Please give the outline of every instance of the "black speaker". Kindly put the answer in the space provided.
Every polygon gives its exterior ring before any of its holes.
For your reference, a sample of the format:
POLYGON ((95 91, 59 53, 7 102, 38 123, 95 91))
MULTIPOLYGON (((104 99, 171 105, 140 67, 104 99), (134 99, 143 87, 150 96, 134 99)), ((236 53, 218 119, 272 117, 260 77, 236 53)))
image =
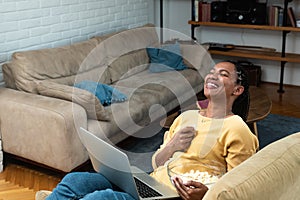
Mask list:
POLYGON ((255 5, 256 1, 257 0, 242 0, 244 1, 238 0, 227 0, 227 11, 238 12, 246 13, 250 12, 250 9, 255 5))
POLYGON ((249 12, 232 11, 227 11, 226 14, 226 21, 227 23, 240 24, 252 24, 250 23, 251 19, 250 16, 251 16, 249 12))
POLYGON ((252 24, 261 25, 266 25, 267 23, 267 8, 266 3, 257 3, 256 2, 255 7, 252 8, 250 23, 252 24))
POLYGON ((236 6, 239 5, 235 2, 237 1, 232 1, 233 3, 228 2, 226 12, 226 21, 227 23, 246 24, 251 24, 262 25, 267 24, 267 19, 266 14, 267 12, 266 7, 266 3, 254 3, 253 1, 249 1, 243 2, 243 4, 248 6, 236 6))
POLYGON ((211 21, 214 22, 226 22, 226 12, 227 2, 221 1, 213 1, 215 2, 211 2, 211 21))

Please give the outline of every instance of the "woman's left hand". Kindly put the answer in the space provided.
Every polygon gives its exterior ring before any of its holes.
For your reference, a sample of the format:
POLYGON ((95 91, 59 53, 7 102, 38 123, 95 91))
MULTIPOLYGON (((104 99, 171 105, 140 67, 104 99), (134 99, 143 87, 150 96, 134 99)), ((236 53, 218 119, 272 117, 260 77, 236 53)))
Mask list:
POLYGON ((182 179, 181 179, 178 177, 174 177, 173 182, 176 188, 178 193, 182 199, 187 200, 201 200, 208 190, 208 188, 203 184, 199 182, 193 181, 188 181, 187 183, 183 183, 182 179))

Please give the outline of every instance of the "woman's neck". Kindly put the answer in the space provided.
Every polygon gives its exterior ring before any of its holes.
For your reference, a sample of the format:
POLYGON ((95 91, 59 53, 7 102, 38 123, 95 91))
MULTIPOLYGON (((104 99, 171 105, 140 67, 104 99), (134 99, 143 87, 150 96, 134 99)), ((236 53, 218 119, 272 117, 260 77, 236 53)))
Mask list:
POLYGON ((201 111, 201 115, 206 116, 204 117, 215 118, 225 118, 233 115, 231 108, 233 107, 227 104, 224 105, 220 104, 214 104, 213 102, 209 102, 207 109, 201 111))

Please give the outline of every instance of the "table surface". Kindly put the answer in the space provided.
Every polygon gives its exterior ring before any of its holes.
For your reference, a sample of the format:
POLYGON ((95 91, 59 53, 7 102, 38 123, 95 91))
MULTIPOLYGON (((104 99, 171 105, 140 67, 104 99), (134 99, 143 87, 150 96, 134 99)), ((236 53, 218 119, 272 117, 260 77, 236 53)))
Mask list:
POLYGON ((261 88, 253 86, 250 86, 249 90, 250 94, 250 104, 249 111, 247 119, 247 123, 253 123, 263 119, 270 113, 272 105, 272 101, 270 99, 267 95, 261 88))
MULTIPOLYGON (((265 92, 260 88, 255 86, 250 86, 249 90, 250 94, 250 102, 249 111, 247 119, 247 124, 252 124, 258 121, 263 119, 270 113, 272 105, 272 102, 265 92)), ((168 118, 161 121, 161 125, 166 128, 169 128, 173 121, 178 115, 180 113, 176 112, 166 117, 168 118)), ((196 103, 195 103, 191 105, 183 109, 183 110, 192 109, 196 109, 196 103)))

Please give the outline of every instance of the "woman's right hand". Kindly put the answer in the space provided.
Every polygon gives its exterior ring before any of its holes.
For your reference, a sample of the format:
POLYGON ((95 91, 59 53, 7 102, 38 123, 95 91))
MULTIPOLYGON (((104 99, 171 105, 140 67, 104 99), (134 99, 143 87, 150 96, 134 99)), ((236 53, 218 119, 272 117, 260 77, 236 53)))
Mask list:
POLYGON ((187 183, 183 183, 182 179, 181 179, 178 177, 174 177, 173 180, 174 185, 180 197, 184 200, 201 200, 204 196, 208 190, 208 187, 203 184, 199 182, 193 181, 188 181, 187 183))
POLYGON ((168 145, 172 146, 174 151, 186 151, 189 147, 190 146, 193 139, 195 137, 196 131, 193 127, 188 126, 188 127, 183 128, 174 134, 173 138, 169 141, 168 145))
POLYGON ((155 159, 156 165, 157 167, 160 166, 164 165, 165 162, 171 158, 176 151, 186 151, 189 147, 192 141, 195 136, 196 131, 193 127, 189 126, 189 127, 182 128, 182 129, 175 133, 171 140, 168 142, 166 146, 157 153, 155 159))

